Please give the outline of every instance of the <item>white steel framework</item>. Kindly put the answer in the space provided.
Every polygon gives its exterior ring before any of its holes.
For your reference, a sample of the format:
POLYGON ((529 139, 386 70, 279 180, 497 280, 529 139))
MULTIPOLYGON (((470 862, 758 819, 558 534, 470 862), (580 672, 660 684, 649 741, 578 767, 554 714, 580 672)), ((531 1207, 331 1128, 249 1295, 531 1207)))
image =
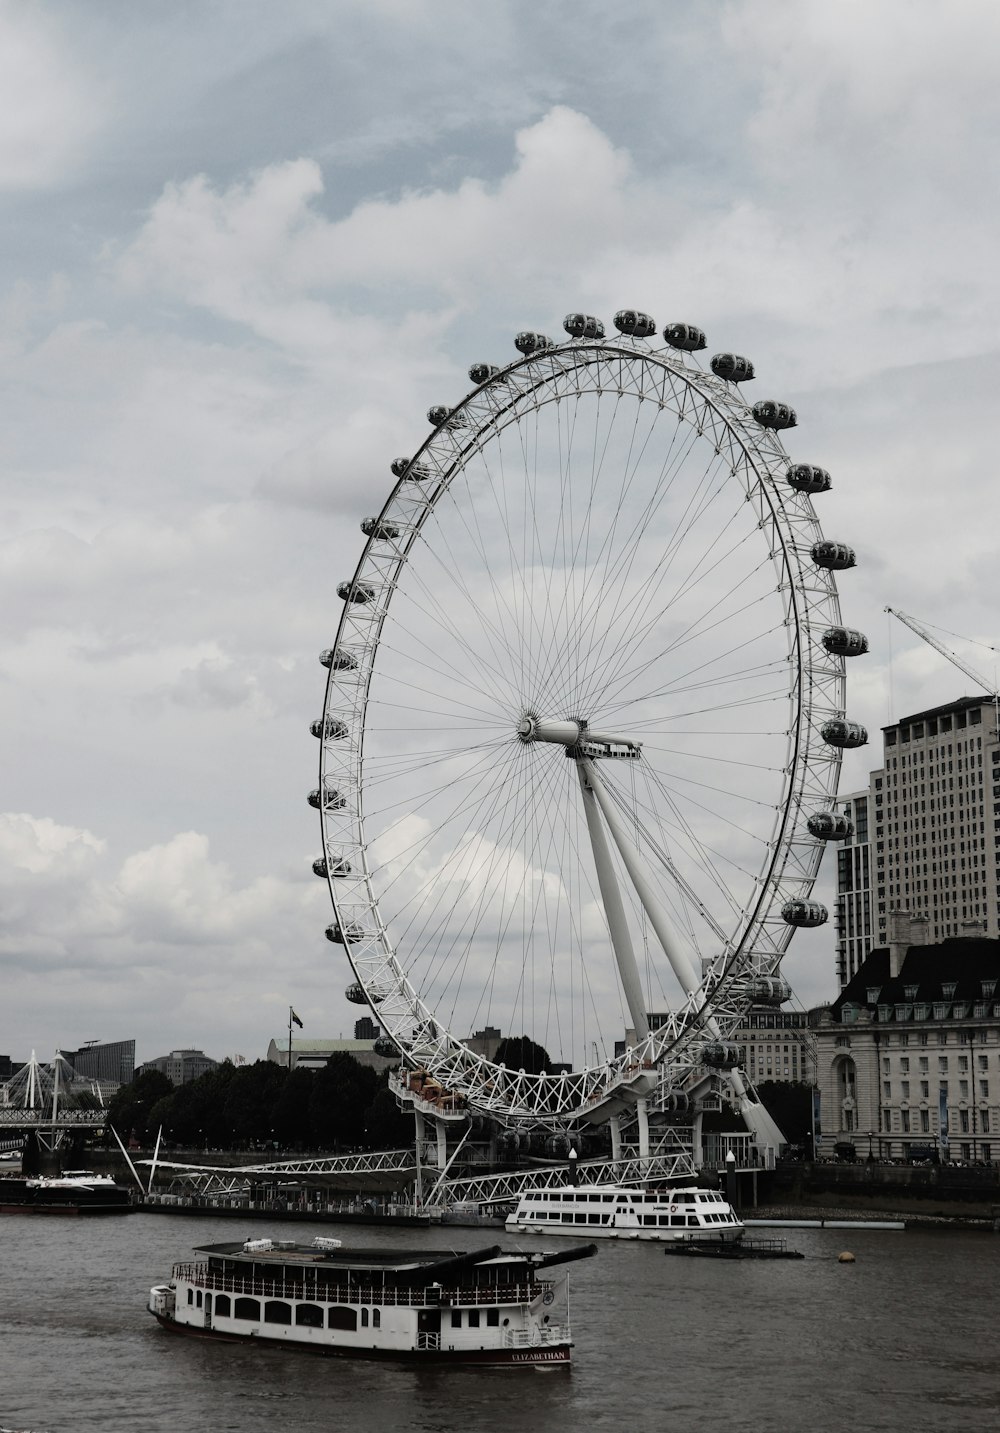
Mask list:
POLYGON ((757 422, 736 387, 675 350, 622 336, 549 345, 494 370, 436 424, 364 529, 368 542, 343 594, 319 735, 322 860, 336 915, 327 935, 341 946, 383 1030, 446 1089, 498 1118, 556 1124, 622 1108, 682 1084, 701 1067, 706 1045, 729 1038, 750 1003, 755 979, 776 974, 793 930, 786 909, 809 897, 824 848, 805 822, 833 805, 842 753, 822 729, 844 715, 844 662, 821 639, 841 619, 833 573, 815 557, 821 531, 809 494, 788 483, 790 460, 777 435, 757 422), (552 1067, 537 1074, 493 1064, 465 1043, 477 1023, 492 1023, 545 1047, 552 1067), (636 1045, 615 1057, 614 1040, 629 1025, 636 1045), (645 1021, 649 1010, 668 1012, 656 1030, 645 1021))

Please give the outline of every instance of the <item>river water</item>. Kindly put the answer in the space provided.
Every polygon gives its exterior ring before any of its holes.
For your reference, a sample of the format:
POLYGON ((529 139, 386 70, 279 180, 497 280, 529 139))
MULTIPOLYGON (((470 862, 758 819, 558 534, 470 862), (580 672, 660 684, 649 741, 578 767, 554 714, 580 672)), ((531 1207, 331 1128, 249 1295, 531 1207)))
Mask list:
MULTIPOLYGON (((56 1433, 327 1433, 331 1429, 383 1433, 622 1433, 722 1433, 840 1433, 857 1427, 894 1433, 995 1430, 1000 1426, 1000 1236, 981 1232, 942 1231, 788 1230, 788 1243, 807 1255, 802 1261, 718 1263, 665 1256, 657 1244, 603 1243, 596 1258, 569 1266, 575 1346, 572 1370, 418 1369, 178 1338, 162 1332, 145 1310, 147 1291, 199 1242, 222 1242, 246 1235, 238 1221, 139 1214, 103 1220, 9 1217, 0 1222, 0 1425, 56 1433), (853 1266, 836 1262, 844 1248, 857 1255, 853 1266)), ((354 1229, 338 1231, 357 1245, 462 1249, 515 1241, 495 1230, 354 1229)), ((290 1226, 253 1225, 252 1236, 290 1237, 290 1226)))

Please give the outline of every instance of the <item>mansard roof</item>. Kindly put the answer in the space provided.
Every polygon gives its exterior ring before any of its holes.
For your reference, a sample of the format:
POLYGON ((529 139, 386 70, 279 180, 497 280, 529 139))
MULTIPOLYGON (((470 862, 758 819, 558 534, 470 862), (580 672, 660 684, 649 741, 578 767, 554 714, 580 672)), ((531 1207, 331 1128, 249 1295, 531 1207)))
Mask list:
MULTIPOLYGON (((919 1005, 973 1006, 985 999, 1000 1006, 1000 939, 981 937, 952 937, 938 944, 909 946, 898 977, 890 977, 890 952, 888 948, 874 949, 859 970, 831 1006, 831 1018, 841 1022, 844 1006, 867 1010, 878 1020, 880 1008, 919 1005), (984 989, 984 984, 994 983, 994 990, 984 989)), ((949 1009, 948 1017, 936 1018, 962 1018, 949 1009)))

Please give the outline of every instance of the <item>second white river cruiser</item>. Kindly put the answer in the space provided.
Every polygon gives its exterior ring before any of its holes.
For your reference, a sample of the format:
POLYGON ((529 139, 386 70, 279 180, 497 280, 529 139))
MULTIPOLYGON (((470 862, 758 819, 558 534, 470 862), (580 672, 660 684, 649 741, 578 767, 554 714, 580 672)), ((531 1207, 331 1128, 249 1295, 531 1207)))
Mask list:
POLYGON ((606 1184, 554 1186, 526 1191, 521 1195, 515 1211, 506 1219, 506 1229, 513 1232, 644 1240, 733 1242, 742 1238, 746 1230, 729 1203, 716 1191, 690 1186, 660 1190, 650 1190, 606 1184))

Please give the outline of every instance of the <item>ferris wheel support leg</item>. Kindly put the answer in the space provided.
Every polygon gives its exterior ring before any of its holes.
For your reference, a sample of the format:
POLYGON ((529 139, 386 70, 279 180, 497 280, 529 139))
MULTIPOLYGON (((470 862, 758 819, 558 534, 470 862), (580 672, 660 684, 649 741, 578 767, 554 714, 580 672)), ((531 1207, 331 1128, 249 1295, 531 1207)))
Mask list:
POLYGON ((609 798, 592 760, 588 758, 578 758, 582 781, 585 776, 613 837, 629 876, 663 950, 684 992, 689 996, 699 988, 700 980, 687 956, 677 945, 665 913, 657 900, 638 851, 622 826, 618 813, 609 798))
POLYGON ((437 1166, 439 1171, 444 1171, 447 1164, 447 1126, 443 1120, 435 1119, 437 1158, 437 1166))
POLYGON ((695 1109, 692 1120, 692 1162, 696 1170, 702 1169, 705 1164, 705 1159, 703 1143, 703 1111, 700 1106, 695 1109))
POLYGON ((622 1151, 620 1117, 614 1114, 609 1120, 611 1136, 612 1160, 617 1163, 622 1159, 622 1151))
POLYGON ((416 1203, 418 1207, 422 1206, 423 1198, 422 1148, 425 1135, 423 1114, 414 1108, 415 1132, 415 1193, 416 1203))
POLYGON ((732 1087, 747 1127, 753 1135, 757 1147, 764 1159, 764 1163, 770 1167, 781 1146, 788 1142, 762 1102, 752 1099, 746 1083, 738 1070, 733 1070, 730 1074, 732 1087))
POLYGON ((650 1143, 647 1100, 640 1098, 637 1102, 636 1106, 638 1126, 639 1156, 641 1160, 648 1160, 650 1155, 650 1143))
POLYGON ((619 973, 637 1041, 641 1043, 650 1033, 641 983, 618 882, 613 868, 597 802, 600 798, 595 787, 592 763, 586 759, 577 759, 577 768, 599 885, 619 973))

